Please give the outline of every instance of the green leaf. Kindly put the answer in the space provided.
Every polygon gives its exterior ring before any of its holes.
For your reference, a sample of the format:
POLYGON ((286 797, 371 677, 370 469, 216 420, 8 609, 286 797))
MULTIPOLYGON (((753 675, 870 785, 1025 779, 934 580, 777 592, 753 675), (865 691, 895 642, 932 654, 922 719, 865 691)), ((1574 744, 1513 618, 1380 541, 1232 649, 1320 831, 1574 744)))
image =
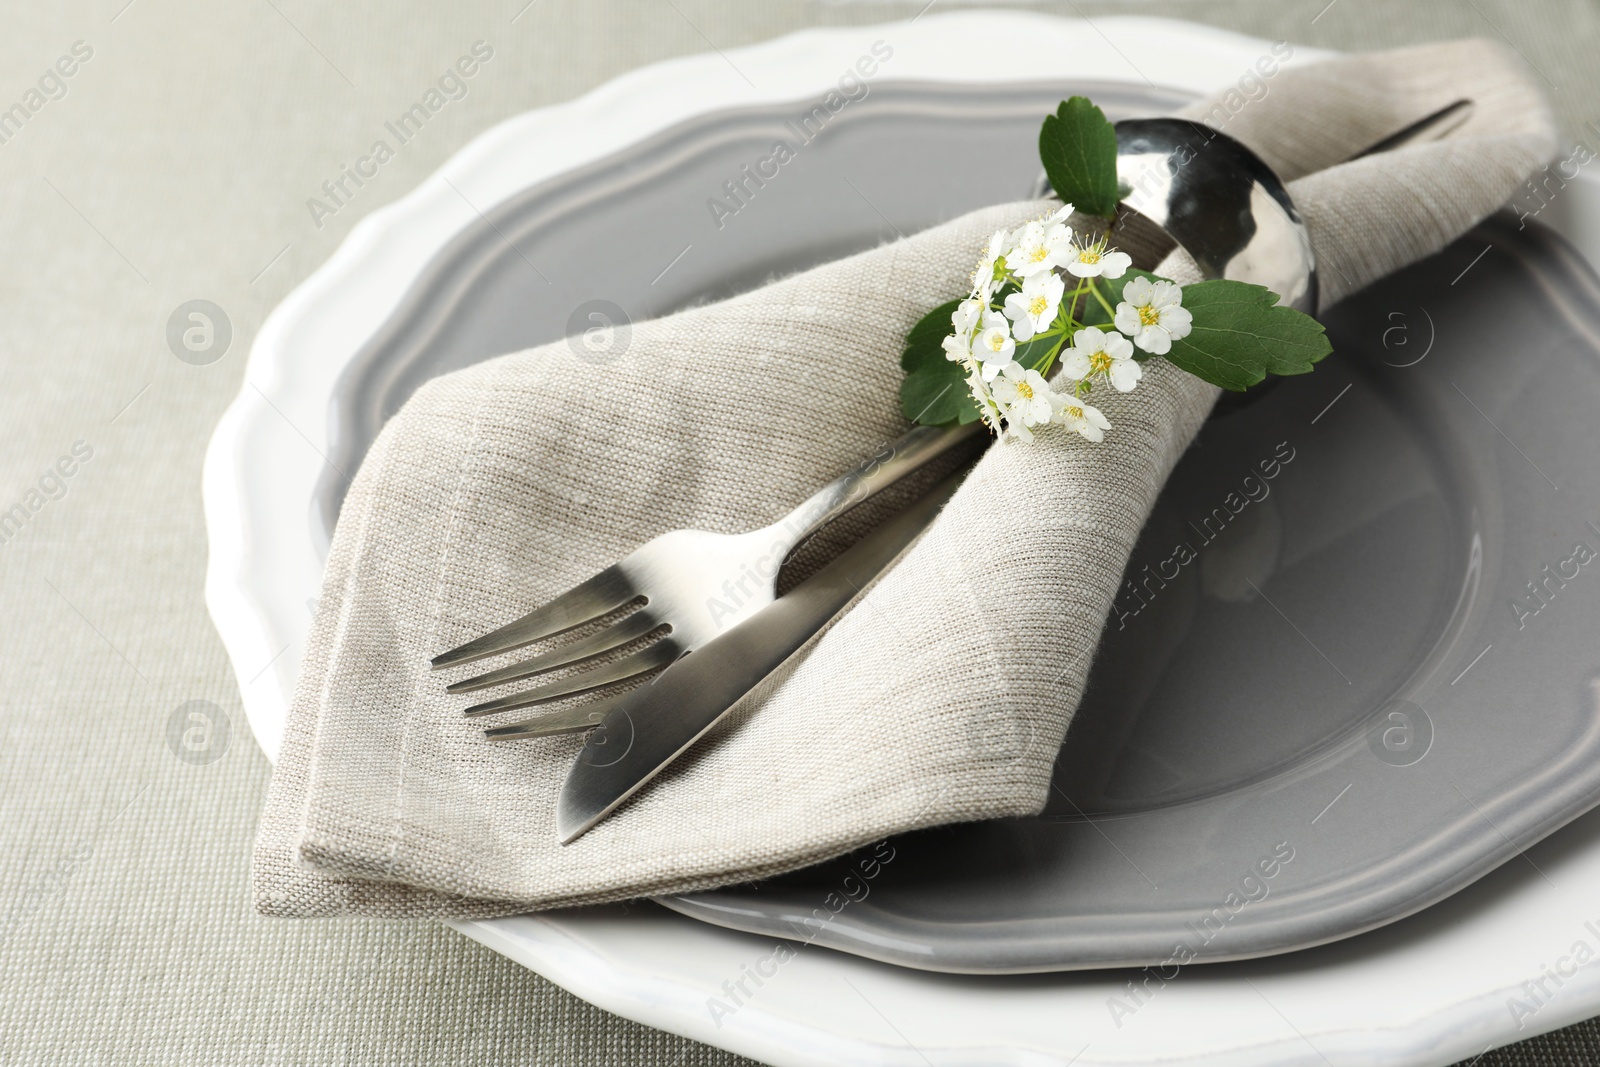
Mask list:
POLYGON ((959 363, 944 360, 944 367, 927 367, 908 374, 901 385, 900 398, 903 413, 909 421, 922 425, 945 425, 956 422, 966 424, 979 418, 979 410, 969 391, 965 373, 959 363))
POLYGON ((1236 281, 1212 280, 1183 287, 1183 305, 1194 316, 1190 335, 1174 342, 1166 358, 1181 369, 1228 390, 1241 391, 1263 380, 1267 374, 1290 375, 1306 373, 1332 350, 1321 323, 1294 309, 1277 305, 1277 295, 1265 287, 1236 281))
POLYGON ((1052 187, 1063 202, 1072 204, 1076 210, 1107 219, 1112 219, 1120 196, 1116 170, 1117 143, 1115 130, 1101 110, 1084 97, 1076 96, 1061 103, 1056 114, 1046 117, 1041 129, 1039 143, 1041 160, 1052 187))
POLYGON ((953 332, 951 317, 961 301, 952 300, 930 311, 912 327, 907 336, 905 349, 900 360, 901 367, 909 373, 949 362, 942 347, 942 341, 953 332))
POLYGON ((900 388, 901 409, 909 421, 923 425, 944 425, 954 422, 971 422, 980 416, 976 404, 971 397, 961 365, 948 359, 941 343, 952 331, 951 316, 961 301, 952 300, 935 308, 920 319, 908 333, 899 365, 908 373, 900 388))

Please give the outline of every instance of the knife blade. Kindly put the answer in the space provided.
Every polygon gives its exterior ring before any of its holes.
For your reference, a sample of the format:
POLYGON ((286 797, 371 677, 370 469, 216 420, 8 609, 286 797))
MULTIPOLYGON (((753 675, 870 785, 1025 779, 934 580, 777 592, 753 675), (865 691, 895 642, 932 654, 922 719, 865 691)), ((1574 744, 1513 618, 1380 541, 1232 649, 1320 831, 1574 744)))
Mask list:
MULTIPOLYGON (((669 666, 655 680, 603 703, 573 710, 571 729, 581 729, 598 720, 565 781, 557 804, 557 832, 562 844, 570 844, 625 802, 723 718, 741 698, 791 658, 922 532, 966 477, 965 468, 944 480, 761 611, 669 666)), ((514 736, 518 726, 501 728, 500 737, 514 736)))

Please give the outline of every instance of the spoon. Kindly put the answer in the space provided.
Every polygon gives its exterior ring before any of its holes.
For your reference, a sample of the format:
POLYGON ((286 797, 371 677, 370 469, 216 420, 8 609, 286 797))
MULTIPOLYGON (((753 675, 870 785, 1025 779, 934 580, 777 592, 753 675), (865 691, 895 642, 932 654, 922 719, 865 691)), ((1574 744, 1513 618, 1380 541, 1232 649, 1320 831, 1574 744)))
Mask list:
MULTIPOLYGON (((1309 236, 1284 182, 1253 150, 1229 135, 1197 122, 1176 118, 1127 119, 1117 123, 1119 181, 1128 188, 1116 224, 1151 246, 1140 256, 1152 265, 1174 245, 1183 248, 1195 261, 1205 279, 1223 278, 1260 284, 1277 293, 1282 304, 1313 315, 1317 309, 1317 270, 1309 236), (1163 246, 1144 229, 1169 242, 1163 246)), ((1460 98, 1346 158, 1348 162, 1451 132, 1471 115, 1473 102, 1460 98)), ((1041 196, 1051 191, 1046 177, 1035 190, 1041 196)))

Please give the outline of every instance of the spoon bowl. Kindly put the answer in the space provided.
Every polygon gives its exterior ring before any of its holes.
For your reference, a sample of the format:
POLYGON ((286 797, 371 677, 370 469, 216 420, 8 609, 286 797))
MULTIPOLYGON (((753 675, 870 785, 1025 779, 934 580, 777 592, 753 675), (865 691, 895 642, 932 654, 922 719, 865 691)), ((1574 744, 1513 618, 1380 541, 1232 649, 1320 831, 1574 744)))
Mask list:
MULTIPOLYGON (((1194 259, 1204 279, 1227 279, 1260 284, 1277 293, 1281 304, 1314 315, 1318 291, 1315 258, 1307 231, 1283 182, 1261 158, 1236 139, 1202 124, 1178 118, 1127 119, 1117 123, 1119 181, 1127 190, 1121 207, 1153 224, 1194 259)), ((1040 181, 1038 195, 1051 191, 1047 178, 1040 181)))

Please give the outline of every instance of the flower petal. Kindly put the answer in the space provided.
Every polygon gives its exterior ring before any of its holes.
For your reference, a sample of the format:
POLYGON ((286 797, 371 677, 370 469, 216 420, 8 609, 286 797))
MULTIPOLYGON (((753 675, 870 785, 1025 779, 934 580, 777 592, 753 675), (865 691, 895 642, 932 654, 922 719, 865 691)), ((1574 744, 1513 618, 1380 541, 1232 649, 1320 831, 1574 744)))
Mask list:
POLYGON ((1073 338, 1073 347, 1086 353, 1090 353, 1104 350, 1106 334, 1097 327, 1086 327, 1076 331, 1073 338))
POLYGON ((1188 309, 1177 306, 1170 306, 1162 311, 1160 318, 1160 326, 1167 331, 1173 339, 1180 339, 1188 335, 1192 328, 1192 314, 1188 309))
POLYGON ((1062 374, 1072 379, 1081 380, 1090 372, 1090 362, 1087 354, 1071 348, 1063 350, 1059 364, 1062 374))
POLYGON ((1137 310, 1131 303, 1123 302, 1117 305, 1114 317, 1114 324, 1119 331, 1130 335, 1135 334, 1143 327, 1137 310))
POLYGON ((1110 279, 1120 278, 1131 265, 1131 257, 1124 253, 1116 251, 1105 252, 1101 257, 1102 276, 1110 279))
POLYGON ((1149 279, 1142 277, 1135 277, 1127 282, 1124 287, 1122 293, 1123 300, 1133 307, 1148 305, 1151 301, 1153 284, 1149 279))
POLYGON ((1115 362, 1108 373, 1112 385, 1117 391, 1126 393, 1132 391, 1142 377, 1142 368, 1138 362, 1130 359, 1115 362))
POLYGON ((1155 355, 1165 355, 1171 350, 1171 336, 1161 325, 1152 325, 1145 328, 1134 338, 1134 342, 1137 346, 1145 351, 1155 355))

